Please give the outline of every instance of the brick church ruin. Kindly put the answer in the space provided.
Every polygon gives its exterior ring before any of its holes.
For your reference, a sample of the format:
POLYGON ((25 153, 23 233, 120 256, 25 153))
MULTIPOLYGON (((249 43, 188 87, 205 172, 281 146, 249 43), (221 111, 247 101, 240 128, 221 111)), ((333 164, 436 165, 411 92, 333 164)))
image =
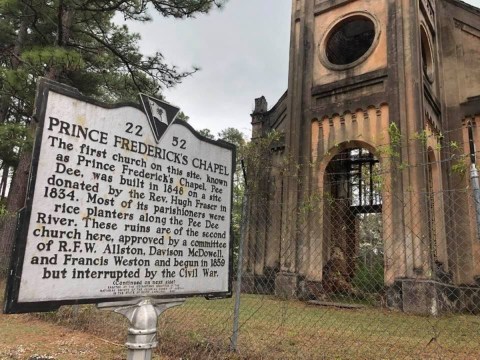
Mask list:
POLYGON ((417 313, 438 313, 445 310, 462 311, 480 305, 480 243, 476 220, 477 216, 470 175, 473 158, 469 157, 471 145, 480 146, 480 10, 458 0, 293 0, 292 11, 288 90, 270 110, 264 97, 256 99, 252 120, 253 141, 259 141, 274 130, 280 135, 271 145, 261 176, 255 176, 256 192, 250 195, 250 220, 244 246, 244 289, 286 297, 317 298, 336 292, 355 293, 353 285, 358 269, 358 259, 366 245, 359 240, 366 227, 360 224, 374 214, 378 220, 381 245, 369 253, 382 257, 382 290, 387 306, 417 313))

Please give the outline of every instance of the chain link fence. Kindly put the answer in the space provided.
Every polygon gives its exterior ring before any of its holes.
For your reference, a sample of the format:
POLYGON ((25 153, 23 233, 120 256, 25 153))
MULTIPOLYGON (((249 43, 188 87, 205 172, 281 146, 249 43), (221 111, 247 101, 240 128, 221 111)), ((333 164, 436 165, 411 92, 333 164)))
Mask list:
MULTIPOLYGON (((480 334, 478 315, 480 309, 478 225, 476 221, 478 192, 470 181, 466 156, 457 152, 460 145, 451 143, 449 151, 457 153, 443 161, 436 161, 430 151, 422 155, 426 162, 414 166, 396 163, 395 154, 385 151, 379 160, 365 148, 340 149, 324 168, 315 163, 303 167, 284 163, 258 156, 258 169, 251 166, 246 214, 243 218, 239 261, 237 269, 239 295, 231 300, 232 316, 222 317, 215 310, 207 318, 219 316, 219 321, 228 337, 223 345, 235 348, 239 357, 268 359, 395 358, 478 358, 480 334)), ((222 348, 216 335, 204 338, 205 347, 222 348)), ((218 356, 218 352, 211 349, 206 352, 218 356)), ((427 141, 415 138, 411 141, 427 141)))
MULTIPOLYGON (((468 262, 458 258, 458 264, 443 262, 439 251, 454 251, 454 247, 441 249, 448 241, 460 237, 466 238, 467 232, 450 224, 443 234, 439 234, 435 242, 419 235, 406 245, 394 241, 399 235, 393 229, 392 219, 385 215, 389 209, 384 206, 367 206, 362 209, 350 207, 345 199, 328 199, 319 201, 320 210, 313 216, 327 219, 322 228, 314 227, 308 222, 296 229, 297 239, 303 239, 301 247, 287 240, 291 235, 281 235, 277 245, 279 258, 269 263, 269 244, 257 239, 267 237, 263 229, 271 229, 273 225, 269 219, 259 219, 246 247, 245 268, 242 285, 242 293, 248 293, 240 310, 255 309, 255 315, 246 319, 240 336, 248 338, 264 358, 303 358, 307 359, 356 358, 458 358, 475 359, 479 355, 480 325, 477 314, 480 310, 479 289, 475 283, 463 284, 455 281, 453 267, 465 272, 468 262), (409 276, 395 276, 397 271, 421 255, 422 260, 409 276), (266 324, 259 332, 248 323, 266 324), (311 244, 322 237, 328 240, 328 244, 311 244)), ((417 203, 411 203, 412 226, 417 228, 432 221, 417 203)), ((467 203, 470 195, 464 192, 443 192, 446 202, 467 203)), ((426 202, 432 194, 424 194, 417 199, 426 202)), ((267 205, 262 210, 269 213, 273 209, 267 205)), ((304 210, 295 209, 296 215, 304 210)))
MULTIPOLYGON (((418 235, 406 246, 402 245, 403 239, 393 240, 400 236, 393 231, 394 225, 385 213, 392 213, 385 206, 394 202, 381 199, 382 206, 368 206, 361 211, 347 207, 345 199, 323 199, 317 202, 317 209, 308 216, 327 218, 328 226, 314 227, 308 220, 294 229, 298 239, 303 239, 304 251, 288 240, 291 234, 282 232, 274 217, 267 215, 283 204, 260 201, 249 212, 250 216, 243 235, 243 260, 238 269, 241 273, 241 293, 229 300, 205 301, 200 299, 190 300, 181 308, 172 310, 162 317, 160 328, 163 352, 183 357, 186 353, 177 349, 190 349, 186 354, 198 358, 232 358, 227 349, 235 348, 237 358, 252 359, 398 359, 427 359, 431 358, 476 359, 480 351, 480 289, 475 282, 462 282, 477 253, 475 242, 469 259, 465 260, 467 250, 450 243, 460 238, 467 239, 471 231, 455 224, 455 218, 446 220, 443 232, 429 238, 418 235), (332 241, 327 257, 324 249, 307 247, 306 243, 314 238, 318 239, 320 231, 327 232, 332 241), (397 277, 394 273, 417 255, 423 259, 409 276, 397 277), (291 267, 282 271, 282 260, 290 266, 294 262, 297 273, 290 271, 291 267), (460 252, 444 263, 443 253, 460 252), (265 242, 272 234, 279 237, 275 244, 265 242), (276 249, 274 258, 270 248, 276 249)), ((429 204, 431 212, 441 206, 443 211, 449 212, 449 207, 466 206, 473 201, 471 189, 433 193, 425 193, 415 197, 418 202, 402 203, 411 210, 412 228, 421 229, 420 225, 434 225, 431 213, 422 211, 421 202, 429 204), (432 196, 443 201, 431 204, 432 196)), ((294 218, 306 210, 297 208, 287 218, 294 218)))
MULTIPOLYGON (((164 340, 171 337, 190 345, 193 338, 197 343, 194 357, 231 358, 226 349, 236 349, 236 357, 248 359, 420 359, 438 358, 477 359, 480 353, 480 289, 478 282, 480 249, 477 235, 475 189, 470 186, 468 166, 456 167, 460 159, 451 157, 452 164, 441 164, 455 171, 447 176, 451 184, 455 177, 461 185, 452 190, 442 190, 435 161, 413 167, 400 168, 397 176, 420 169, 425 181, 421 187, 406 186, 402 191, 393 191, 395 179, 379 166, 379 161, 368 151, 360 149, 347 149, 332 159, 321 175, 322 191, 310 190, 318 188, 317 183, 309 184, 308 177, 287 176, 264 161, 260 161, 263 172, 254 174, 254 184, 247 193, 238 254, 240 259, 236 268, 237 290, 232 299, 210 302, 191 300, 183 308, 175 309, 163 318, 162 335, 164 340), (195 322, 185 328, 185 319, 195 322), (292 194, 289 183, 299 190, 292 194), (178 333, 171 331, 178 322, 178 333)), ((165 341, 163 347, 175 342, 165 341)))
MULTIPOLYGON (((422 359, 438 358, 459 359, 478 359, 480 352, 480 289, 478 285, 480 245, 477 235, 475 192, 469 185, 448 191, 438 187, 433 165, 425 171, 426 185, 422 192, 411 189, 393 192, 385 181, 386 174, 378 169, 378 162, 373 155, 360 149, 350 149, 335 156, 320 178, 323 184, 321 190, 304 178, 277 173, 263 163, 265 177, 256 174, 246 193, 238 192, 237 209, 243 207, 240 223, 236 224, 239 234, 235 240, 234 293, 231 299, 211 300, 196 298, 187 300, 183 306, 166 311, 159 319, 159 353, 169 358, 200 359, 422 359), (287 190, 292 182, 297 185, 297 192, 287 190)), ((99 334, 120 343, 125 339, 126 323, 120 316, 96 310, 91 306, 62 307, 58 313, 43 315, 45 319, 52 319, 99 334)), ((0 242, 0 265, 3 270, 10 253, 10 245, 0 242)), ((468 171, 454 176, 466 176, 464 183, 469 184, 468 171)))

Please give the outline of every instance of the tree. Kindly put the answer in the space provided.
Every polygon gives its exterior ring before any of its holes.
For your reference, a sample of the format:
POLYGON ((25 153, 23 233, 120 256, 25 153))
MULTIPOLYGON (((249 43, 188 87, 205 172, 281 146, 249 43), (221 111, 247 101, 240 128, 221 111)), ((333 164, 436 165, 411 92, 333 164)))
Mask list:
POLYGON ((245 135, 239 130, 235 128, 230 127, 223 130, 218 133, 218 138, 231 143, 237 146, 237 148, 243 148, 246 144, 245 135))
POLYGON ((211 133, 210 129, 206 128, 198 131, 199 134, 205 137, 214 140, 212 139, 216 139, 215 138, 214 134, 211 133))
POLYGON ((234 175, 233 194, 232 223, 234 242, 233 241, 234 263, 234 269, 237 270, 238 266, 238 257, 242 223, 245 219, 242 218, 243 203, 245 194, 245 180, 243 175, 242 162, 244 154, 244 150, 247 143, 244 134, 236 128, 227 128, 218 133, 218 138, 233 144, 236 146, 236 167, 234 175))
POLYGON ((5 29, 4 46, 0 55, 2 91, 0 95, 4 104, 12 104, 12 98, 19 100, 28 117, 31 113, 31 106, 34 94, 35 84, 40 75, 77 87, 84 94, 108 101, 131 100, 140 91, 155 95, 164 87, 174 86, 197 69, 181 72, 174 66, 170 66, 164 63, 162 54, 158 52, 151 56, 145 56, 140 53, 138 47, 139 35, 128 32, 128 27, 116 25, 112 20, 115 15, 122 15, 127 19, 145 21, 150 19, 145 7, 150 6, 164 16, 189 17, 198 12, 206 12, 213 6, 223 4, 216 0, 119 1, 57 0, 47 3, 36 0, 0 0, 0 28, 5 29))
POLYGON ((188 116, 182 111, 180 111, 177 116, 177 119, 187 122, 189 121, 189 116, 188 116))
MULTIPOLYGON (((245 153, 245 147, 247 146, 247 142, 244 134, 240 130, 233 128, 227 128, 218 133, 218 138, 224 141, 231 143, 236 146, 236 167, 234 177, 234 181, 235 185, 234 190, 234 198, 239 199, 239 203, 235 205, 241 206, 241 204, 243 197, 245 189, 245 185, 242 166, 242 161, 244 157, 245 153)), ((239 209, 240 213, 241 215, 241 209, 239 209)))
MULTIPOLYGON (((245 180, 243 175, 242 160, 246 153, 247 143, 245 136, 240 130, 231 127, 223 130, 218 133, 218 139, 228 142, 236 146, 236 166, 234 174, 233 193, 232 223, 234 243, 233 241, 234 263, 234 268, 236 271, 238 264, 237 262, 238 258, 239 242, 241 234, 241 229, 242 215, 242 208, 245 192, 245 180)), ((199 134, 210 139, 215 139, 215 135, 207 127, 198 131, 199 134)))
POLYGON ((3 175, 0 181, 0 199, 5 197, 9 171, 10 168, 14 168, 17 166, 19 159, 19 155, 24 149, 22 148, 27 147, 27 151, 31 151, 30 141, 27 141, 28 137, 27 128, 22 123, 7 123, 0 126, 0 147, 1 161, 0 168, 3 172, 3 175))
MULTIPOLYGON (((221 7, 226 0, 111 0, 103 1, 81 0, 53 0, 48 2, 36 0, 0 0, 0 76, 0 124, 10 123, 28 123, 33 109, 36 82, 41 76, 73 86, 86 95, 105 101, 126 101, 136 99, 138 91, 156 95, 164 88, 174 86, 198 69, 180 71, 174 66, 167 66, 160 51, 148 57, 140 52, 138 44, 140 38, 138 34, 130 33, 127 26, 114 24, 113 18, 118 15, 133 21, 151 21, 147 8, 166 17, 185 18, 208 12, 214 7, 221 7)), ((13 213, 24 205, 30 161, 30 151, 24 151, 20 155, 7 202, 7 210, 13 213)), ((1 233, 3 240, 12 236, 1 233)))

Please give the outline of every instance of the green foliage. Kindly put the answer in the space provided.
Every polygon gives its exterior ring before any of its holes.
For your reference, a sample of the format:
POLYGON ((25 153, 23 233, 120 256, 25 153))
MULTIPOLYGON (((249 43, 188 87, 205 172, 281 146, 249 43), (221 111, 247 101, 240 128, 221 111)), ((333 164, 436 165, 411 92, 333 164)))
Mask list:
POLYGON ((379 146, 377 149, 379 156, 387 157, 395 161, 400 159, 400 152, 402 140, 402 136, 400 130, 396 124, 396 123, 392 122, 389 126, 388 131, 390 139, 390 145, 379 146))
POLYGON ((452 165, 451 168, 452 173, 459 175, 463 177, 466 176, 466 175, 468 171, 468 167, 467 156, 462 156, 456 160, 455 161, 452 165))
POLYGON ((23 89, 23 85, 22 87, 21 84, 28 84, 28 76, 29 78, 28 72, 22 69, 18 69, 0 68, 0 74, 2 82, 4 88, 8 88, 12 91, 19 91, 23 89))
POLYGON ((268 169, 271 165, 273 150, 274 146, 281 140, 281 133, 274 130, 264 136, 256 139, 243 147, 241 157, 245 161, 248 179, 252 179, 248 184, 249 190, 252 194, 260 195, 258 185, 261 181, 253 181, 253 179, 257 180, 262 178, 266 175, 264 169, 268 169))
POLYGON ((224 0, 159 0, 152 0, 151 2, 154 8, 164 16, 172 16, 177 18, 192 17, 196 13, 206 13, 212 9, 212 7, 222 7, 225 2, 224 0))
POLYGON ((0 123, 6 121, 15 122, 24 121, 32 112, 34 92, 38 78, 43 75, 79 89, 85 95, 94 97, 102 101, 135 101, 139 92, 158 94, 162 88, 173 86, 197 70, 180 71, 174 66, 166 64, 160 51, 148 56, 141 53, 139 49, 140 35, 131 32, 126 25, 117 25, 114 21, 115 16, 140 22, 152 20, 149 12, 180 18, 192 17, 200 13, 206 13, 215 7, 221 7, 225 0, 174 0, 156 1, 116 0, 99 2, 85 1, 74 1, 26 2, 22 0, 0 0, 0 77, 0 123))
POLYGON ((177 116, 176 119, 178 119, 183 121, 188 122, 190 118, 182 111, 180 111, 177 116))
MULTIPOLYGON (((241 233, 243 202, 245 194, 245 180, 243 175, 242 162, 246 155, 246 149, 250 147, 252 143, 247 143, 245 136, 240 130, 231 127, 223 130, 218 133, 218 139, 231 143, 236 146, 236 166, 234 174, 232 220, 233 239, 234 267, 235 272, 238 266, 237 259, 238 261, 239 244, 241 233)), ((207 128, 198 131, 199 134, 210 139, 215 140, 215 135, 207 128)))
POLYGON ((233 128, 227 128, 218 133, 218 138, 222 140, 230 143, 236 146, 236 167, 234 175, 233 198, 232 221, 232 227, 234 240, 233 244, 234 260, 234 269, 235 271, 238 267, 237 259, 238 261, 239 244, 241 233, 242 216, 243 204, 245 193, 245 180, 243 175, 242 162, 244 153, 244 149, 247 144, 247 142, 243 133, 237 129, 233 128))
POLYGON ((422 131, 415 133, 414 134, 412 138, 413 140, 417 140, 421 142, 424 145, 428 144, 427 143, 428 138, 428 134, 426 130, 422 130, 422 131))
POLYGON ((76 71, 85 67, 85 62, 81 54, 75 50, 57 47, 47 46, 43 47, 35 47, 24 51, 21 56, 22 63, 28 64, 28 66, 31 70, 36 69, 38 76, 44 74, 48 69, 55 68, 61 69, 63 71, 76 71))
POLYGON ((401 144, 402 136, 400 130, 396 124, 397 123, 392 122, 389 126, 388 131, 390 137, 390 141, 392 145, 396 145, 396 146, 401 144))
POLYGON ((402 171, 408 168, 408 163, 404 162, 403 162, 399 164, 398 165, 398 169, 402 171))
POLYGON ((361 262, 357 266, 356 272, 352 282, 353 287, 363 293, 369 293, 374 294, 379 293, 383 290, 384 286, 384 274, 383 257, 383 253, 373 264, 367 265, 361 262))
POLYGON ((299 210, 298 212, 302 221, 306 221, 308 216, 316 213, 320 209, 323 204, 325 200, 329 201, 329 193, 324 193, 323 195, 319 192, 315 191, 315 192, 309 195, 305 198, 303 200, 299 206, 299 210))
POLYGON ((5 199, 0 199, 0 220, 6 216, 7 216, 9 212, 8 211, 6 207, 5 199))
POLYGON ((456 151, 460 149, 460 147, 458 143, 459 142, 454 141, 450 141, 450 145, 449 143, 450 148, 452 151, 456 151))
POLYGON ((0 159, 2 162, 2 168, 5 166, 11 166, 15 167, 18 163, 19 155, 23 150, 29 151, 31 150, 32 140, 27 128, 22 123, 5 123, 0 125, 0 159))
POLYGON ((214 133, 213 135, 210 130, 210 129, 205 128, 198 131, 199 134, 209 139, 215 139, 214 133))
POLYGON ((244 135, 240 130, 233 128, 229 128, 225 129, 218 133, 218 138, 233 144, 237 147, 237 150, 240 154, 243 150, 243 148, 246 144, 245 136, 244 135))
MULTIPOLYGON (((160 52, 148 55, 143 54, 139 48, 140 35, 130 31, 129 26, 116 24, 122 18, 140 22, 152 20, 150 13, 179 18, 192 17, 223 5, 224 0, 120 0, 98 1, 83 0, 75 1, 48 1, 0 0, 0 124, 24 124, 17 127, 5 126, 0 135, 0 159, 3 165, 17 166, 19 152, 28 150, 29 138, 23 127, 28 123, 33 111, 36 84, 41 76, 75 87, 85 95, 107 102, 136 101, 139 92, 158 96, 164 88, 174 86, 195 72, 196 68, 184 71, 167 63, 160 52)), ((20 184, 27 179, 17 178, 20 184)), ((24 195, 12 194, 20 197, 24 195)))
POLYGON ((357 215, 359 235, 359 248, 357 256, 357 261, 355 275, 352 282, 353 287, 363 293, 380 293, 384 286, 384 259, 383 226, 382 215, 371 213, 357 215))

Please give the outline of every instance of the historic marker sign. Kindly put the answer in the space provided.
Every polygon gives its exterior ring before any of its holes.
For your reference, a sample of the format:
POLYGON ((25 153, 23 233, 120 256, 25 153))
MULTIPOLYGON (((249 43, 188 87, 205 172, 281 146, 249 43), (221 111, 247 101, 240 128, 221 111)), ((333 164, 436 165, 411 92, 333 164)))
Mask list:
POLYGON ((7 293, 5 312, 42 311, 64 304, 121 300, 142 297, 228 296, 231 290, 231 211, 234 147, 226 143, 213 141, 200 136, 185 122, 173 121, 178 109, 142 94, 142 105, 107 106, 83 97, 74 91, 55 83, 44 81, 40 84, 37 102, 37 116, 39 123, 27 206, 21 217, 7 293))

